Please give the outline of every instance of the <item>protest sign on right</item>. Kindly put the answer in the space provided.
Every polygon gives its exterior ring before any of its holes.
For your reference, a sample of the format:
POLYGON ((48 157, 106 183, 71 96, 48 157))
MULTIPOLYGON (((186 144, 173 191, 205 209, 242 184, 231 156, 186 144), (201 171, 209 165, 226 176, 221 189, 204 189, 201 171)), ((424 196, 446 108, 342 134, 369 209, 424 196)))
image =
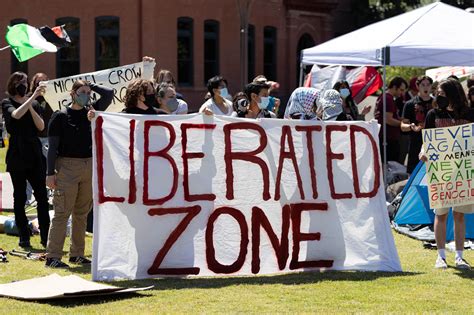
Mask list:
POLYGON ((428 187, 430 208, 442 208, 462 205, 466 205, 474 203, 474 183, 472 180, 474 176, 474 165, 473 161, 474 153, 474 124, 467 124, 444 128, 424 129, 422 134, 423 138, 423 146, 427 159, 426 166, 427 174, 426 178, 428 187))

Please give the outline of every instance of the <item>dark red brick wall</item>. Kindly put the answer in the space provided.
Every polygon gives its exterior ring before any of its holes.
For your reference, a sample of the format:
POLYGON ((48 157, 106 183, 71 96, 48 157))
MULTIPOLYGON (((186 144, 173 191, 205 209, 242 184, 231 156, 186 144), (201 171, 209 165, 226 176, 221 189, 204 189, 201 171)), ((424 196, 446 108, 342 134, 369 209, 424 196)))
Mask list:
MULTIPOLYGON (((4 27, 0 41, 1 47, 6 46, 4 36, 6 29, 12 19, 23 18, 28 19, 28 24, 38 27, 44 25, 54 26, 55 20, 60 17, 76 17, 80 19, 80 66, 81 72, 95 71, 95 17, 111 15, 120 17, 120 65, 140 61, 143 54, 157 58, 156 72, 163 67, 177 73, 177 18, 186 16, 194 19, 194 87, 178 87, 179 91, 184 94, 191 108, 196 109, 201 105, 206 89, 203 83, 204 77, 204 20, 212 19, 220 22, 220 73, 228 79, 230 92, 235 94, 240 88, 240 46, 239 31, 240 21, 236 0, 175 0, 171 1, 151 0, 84 0, 80 1, 58 0, 43 1, 39 0, 17 1, 2 1, 0 12, 0 25, 4 27)), ((331 38, 334 31, 332 25, 333 19, 327 6, 309 6, 306 10, 288 8, 284 0, 253 0, 249 22, 255 26, 256 34, 256 74, 263 73, 263 26, 273 26, 277 28, 277 79, 281 85, 279 95, 285 99, 296 86, 297 71, 296 67, 298 39, 305 33, 310 34, 316 43, 321 43, 331 38)), ((54 78, 56 71, 56 54, 46 53, 29 60, 29 76, 41 71, 54 78)), ((6 81, 10 73, 10 51, 0 51, 0 88, 5 90, 6 81)))

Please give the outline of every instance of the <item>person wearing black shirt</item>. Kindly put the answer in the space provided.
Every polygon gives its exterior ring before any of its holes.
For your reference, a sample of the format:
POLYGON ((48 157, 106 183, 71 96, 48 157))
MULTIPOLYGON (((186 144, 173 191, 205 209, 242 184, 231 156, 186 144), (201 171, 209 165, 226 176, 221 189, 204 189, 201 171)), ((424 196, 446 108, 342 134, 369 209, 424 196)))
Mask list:
POLYGON ((48 134, 49 146, 47 162, 47 174, 46 183, 50 188, 55 190, 53 199, 55 214, 50 227, 46 257, 47 255, 46 266, 56 268, 65 268, 70 267, 61 261, 66 232, 68 218, 72 215, 71 247, 69 261, 73 263, 90 264, 90 260, 84 257, 85 241, 85 234, 88 214, 92 207, 92 145, 91 124, 88 118, 88 112, 95 110, 104 111, 110 104, 113 98, 113 89, 93 84, 83 80, 79 80, 73 83, 71 92, 72 104, 54 113, 50 120, 48 134), (92 91, 101 97, 90 105, 90 95, 92 91))
POLYGON ((407 173, 411 174, 415 168, 419 161, 419 154, 422 144, 421 130, 423 129, 427 113, 432 107, 432 102, 433 100, 430 95, 431 87, 433 82, 431 78, 427 76, 419 76, 416 81, 416 86, 419 94, 417 95, 405 103, 402 115, 402 130, 409 130, 409 143, 408 152, 407 173), (405 128, 408 123, 409 128, 405 128))
MULTIPOLYGON (((438 94, 435 100, 437 108, 429 111, 426 118, 425 125, 426 129, 456 126, 474 122, 474 110, 469 108, 465 94, 459 90, 461 86, 459 82, 453 79, 449 79, 441 82, 438 87, 438 94)), ((463 253, 465 237, 465 228, 464 213, 474 213, 473 204, 468 205, 454 206, 452 207, 454 223, 455 253, 455 267, 459 269, 471 269, 470 265, 463 257, 463 253)), ((449 212, 449 207, 435 209, 434 231, 438 254, 435 264, 435 268, 447 269, 445 249, 447 217, 449 212)), ((427 157, 422 151, 419 158, 426 163, 427 157)))
POLYGON ((148 115, 157 114, 158 112, 155 107, 158 107, 152 82, 144 79, 136 79, 128 85, 124 99, 125 107, 122 111, 123 113, 134 114, 144 114, 148 115))
POLYGON ((6 156, 6 165, 11 177, 14 191, 14 209, 15 219, 19 232, 19 247, 31 247, 30 240, 30 230, 28 226, 28 220, 25 213, 26 191, 26 183, 28 179, 34 191, 34 195, 36 199, 41 241, 42 246, 46 246, 50 221, 48 212, 49 208, 45 183, 45 177, 44 158, 41 152, 41 144, 38 138, 38 132, 44 129, 44 122, 40 115, 40 108, 38 102, 34 100, 44 93, 44 87, 37 87, 30 97, 26 96, 28 83, 26 74, 22 72, 15 72, 9 78, 7 84, 7 92, 9 97, 2 101, 2 108, 7 131, 10 135, 9 147, 6 156))

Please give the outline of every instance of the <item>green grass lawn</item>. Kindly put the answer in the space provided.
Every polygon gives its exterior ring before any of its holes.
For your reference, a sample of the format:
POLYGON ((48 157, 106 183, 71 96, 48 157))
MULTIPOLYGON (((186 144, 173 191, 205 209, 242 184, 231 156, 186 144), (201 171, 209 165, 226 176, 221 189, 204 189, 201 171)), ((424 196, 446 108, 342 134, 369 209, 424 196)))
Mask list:
MULTIPOLYGON (((155 285, 154 289, 137 294, 123 296, 86 299, 74 299, 35 303, 0 298, 0 308, 11 314, 35 313, 62 314, 67 312, 96 314, 101 313, 238 313, 274 313, 352 313, 357 312, 390 313, 449 313, 470 314, 474 312, 473 288, 474 271, 461 272, 453 268, 445 270, 435 270, 433 266, 437 251, 424 249, 421 243, 398 234, 394 234, 404 273, 358 272, 311 272, 273 276, 178 279, 156 279, 116 282, 112 284, 126 287, 155 285)), ((46 269, 43 262, 25 260, 9 256, 10 263, 0 264, 0 283, 4 283, 57 273, 63 275, 75 274, 90 280, 91 276, 89 268, 73 267, 69 271, 46 269)), ((0 234, 1 247, 11 249, 17 246, 17 237, 0 234)), ((87 237, 87 248, 86 255, 91 256, 92 237, 87 237)), ((465 256, 468 261, 474 262, 474 251, 466 251, 465 256)), ((39 237, 35 236, 32 240, 34 248, 40 248, 39 237)), ((453 253, 448 253, 448 263, 453 264, 453 253)))
MULTIPOLYGON (((60 300, 34 303, 0 298, 0 309, 6 314, 42 313, 53 314, 76 313, 80 314, 131 313, 137 314, 152 313, 314 313, 445 313, 474 314, 474 271, 459 271, 453 268, 437 271, 433 267, 437 251, 424 249, 421 242, 394 233, 395 240, 404 272, 400 273, 360 272, 314 272, 253 277, 234 277, 175 279, 157 279, 117 282, 112 284, 125 287, 154 285, 154 289, 125 296, 60 300)), ((91 280, 90 268, 74 267, 67 271, 46 269, 43 262, 31 261, 9 256, 10 263, 0 264, 0 284, 58 273, 62 275, 74 274, 91 280)), ((9 250, 17 247, 18 238, 0 233, 0 247, 9 250)), ((86 256, 92 256, 92 237, 87 237, 86 256)), ((465 258, 474 264, 474 251, 466 251, 465 258)), ((33 248, 40 248, 39 237, 32 237, 33 248)), ((453 265, 454 254, 448 252, 448 264, 453 265)), ((4 160, 4 150, 0 150, 0 162, 4 160)))
POLYGON ((5 172, 6 167, 5 162, 6 149, 4 148, 0 148, 0 172, 5 172))

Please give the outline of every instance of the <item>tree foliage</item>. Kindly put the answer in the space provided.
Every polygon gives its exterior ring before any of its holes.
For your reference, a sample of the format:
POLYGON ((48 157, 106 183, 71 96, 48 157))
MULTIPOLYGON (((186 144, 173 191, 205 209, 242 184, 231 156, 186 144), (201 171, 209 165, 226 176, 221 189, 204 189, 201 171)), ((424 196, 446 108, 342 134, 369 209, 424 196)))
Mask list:
MULTIPOLYGON (((367 25, 392 17, 431 3, 436 2, 436 0, 351 0, 351 12, 353 12, 354 20, 352 26, 352 30, 355 30, 367 25)), ((464 9, 474 6, 473 0, 442 0, 441 2, 464 9)))
MULTIPOLYGON (((354 20, 352 26, 352 31, 370 24, 395 16, 399 15, 419 7, 435 2, 435 0, 351 0, 351 12, 354 12, 353 16, 354 20)), ((423 75, 428 68, 410 67, 399 67, 392 66, 386 68, 387 74, 386 72, 387 80, 399 75, 407 80, 415 76, 423 75)), ((441 2, 464 9, 474 6, 473 0, 442 0, 441 2)))

